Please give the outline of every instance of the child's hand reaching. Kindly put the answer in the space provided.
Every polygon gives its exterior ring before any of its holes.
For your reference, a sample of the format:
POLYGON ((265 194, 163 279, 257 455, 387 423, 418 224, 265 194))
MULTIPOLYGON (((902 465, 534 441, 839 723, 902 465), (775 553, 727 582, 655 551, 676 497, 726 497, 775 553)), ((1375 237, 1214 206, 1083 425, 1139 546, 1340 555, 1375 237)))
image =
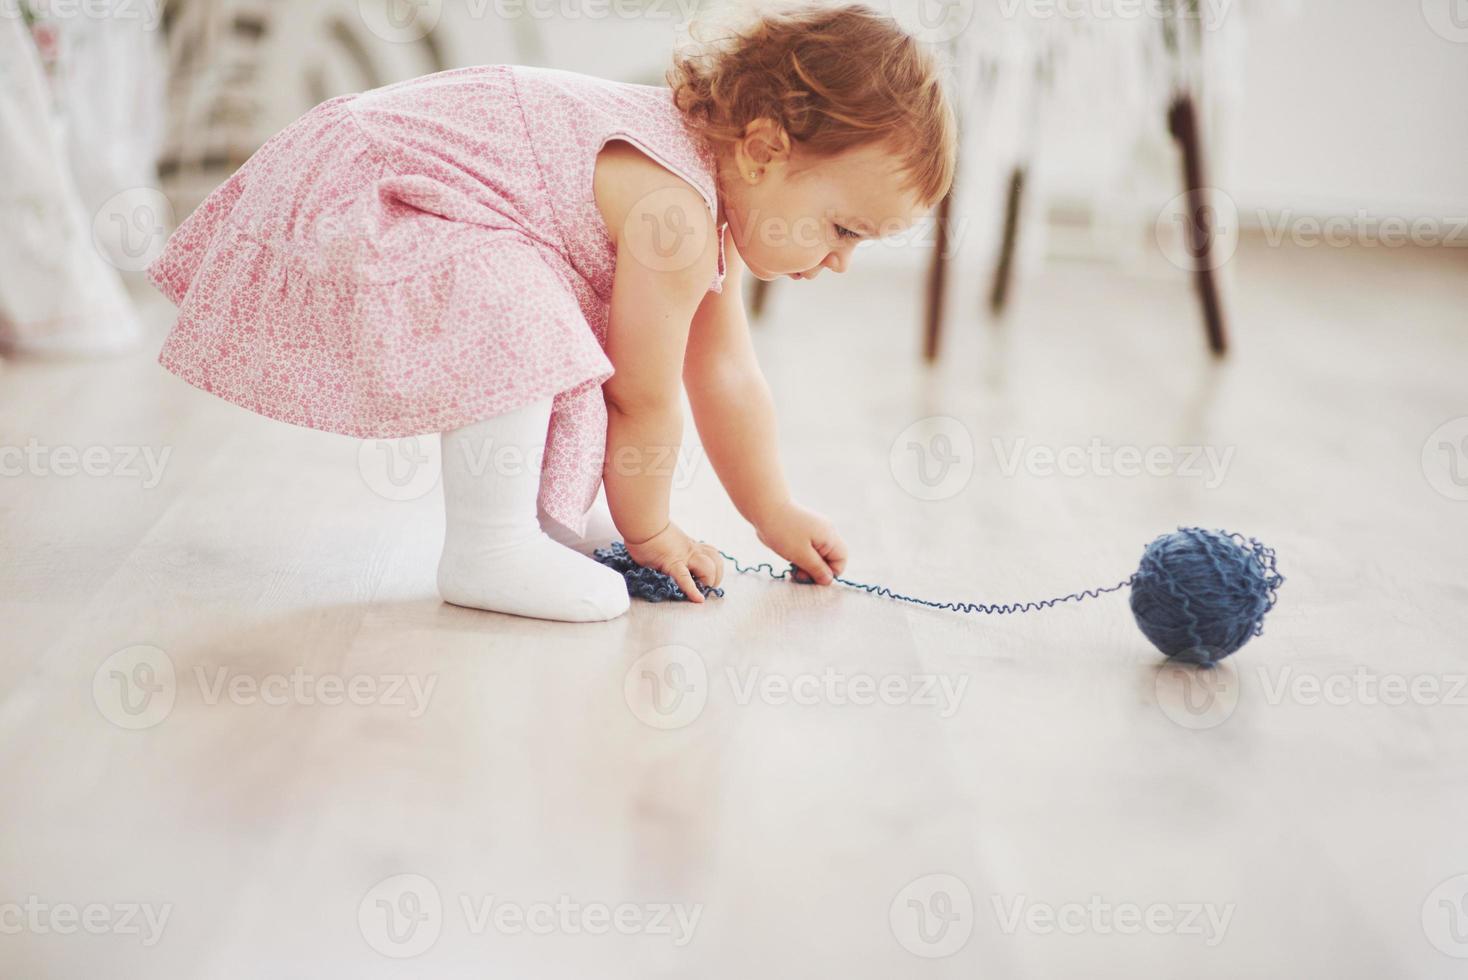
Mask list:
POLYGON ((845 544, 827 518, 789 502, 757 526, 757 535, 760 541, 803 571, 818 584, 829 585, 845 568, 847 553, 845 544))
POLYGON ((672 577, 690 602, 703 603, 705 598, 694 582, 694 575, 706 586, 718 587, 723 579, 723 560, 718 550, 711 545, 695 541, 670 521, 666 528, 651 538, 636 545, 624 542, 629 556, 640 565, 658 570, 672 577))

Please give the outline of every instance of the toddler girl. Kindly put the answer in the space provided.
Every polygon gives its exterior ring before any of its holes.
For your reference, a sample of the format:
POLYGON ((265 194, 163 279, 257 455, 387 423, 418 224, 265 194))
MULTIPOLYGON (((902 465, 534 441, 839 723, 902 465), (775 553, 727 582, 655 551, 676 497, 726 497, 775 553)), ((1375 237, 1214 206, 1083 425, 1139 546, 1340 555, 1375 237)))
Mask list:
POLYGON ((149 273, 181 313, 159 356, 164 367, 202 389, 271 418, 371 440, 441 432, 446 531, 437 584, 444 599, 459 605, 560 621, 608 620, 629 608, 624 580, 587 555, 593 546, 620 535, 635 561, 670 574, 694 603, 723 577, 719 551, 682 531, 669 517, 671 476, 682 434, 681 390, 685 388, 705 452, 732 501, 762 542, 823 585, 843 572, 847 549, 827 519, 793 503, 779 464, 770 392, 753 355, 739 288, 744 267, 762 281, 846 271, 856 243, 908 229, 947 193, 954 167, 955 126, 932 55, 888 18, 864 6, 809 5, 762 13, 713 42, 678 53, 665 87, 612 82, 562 70, 499 64, 448 71, 325 102, 272 138, 181 225, 149 273), (604 486, 608 515, 592 509, 604 486))

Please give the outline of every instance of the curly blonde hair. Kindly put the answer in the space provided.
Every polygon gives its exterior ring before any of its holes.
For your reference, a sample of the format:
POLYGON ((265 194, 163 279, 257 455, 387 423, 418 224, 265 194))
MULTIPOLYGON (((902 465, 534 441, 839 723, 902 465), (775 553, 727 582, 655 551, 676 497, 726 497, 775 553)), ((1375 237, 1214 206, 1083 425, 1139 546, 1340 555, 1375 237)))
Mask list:
POLYGON ((690 26, 691 42, 678 49, 666 79, 689 128, 715 145, 737 143, 752 120, 765 116, 778 123, 801 149, 826 157, 872 141, 893 150, 907 184, 926 208, 941 200, 950 189, 956 167, 957 123, 941 82, 942 71, 936 58, 893 19, 863 4, 819 2, 757 8, 742 23, 731 21, 723 34, 711 39, 699 38, 700 21, 690 26))

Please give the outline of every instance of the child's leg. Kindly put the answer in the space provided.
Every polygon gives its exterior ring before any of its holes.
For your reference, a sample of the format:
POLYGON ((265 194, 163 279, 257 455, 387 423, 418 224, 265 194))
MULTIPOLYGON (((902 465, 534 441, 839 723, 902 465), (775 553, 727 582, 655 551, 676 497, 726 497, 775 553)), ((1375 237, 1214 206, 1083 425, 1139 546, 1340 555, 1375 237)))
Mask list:
POLYGON ((442 434, 443 485, 446 513, 446 537, 437 580, 442 598, 453 604, 530 617, 564 621, 594 621, 614 618, 630 608, 626 584, 621 575, 547 537, 536 519, 540 469, 529 461, 516 466, 496 465, 497 452, 506 445, 521 448, 523 458, 538 462, 548 429, 552 400, 550 396, 524 408, 442 434))
POLYGON ((608 547, 614 541, 621 540, 621 536, 612 519, 604 495, 599 494, 587 517, 587 525, 583 534, 578 537, 553 520, 542 510, 538 510, 537 516, 541 527, 551 539, 589 557, 596 549, 608 547))

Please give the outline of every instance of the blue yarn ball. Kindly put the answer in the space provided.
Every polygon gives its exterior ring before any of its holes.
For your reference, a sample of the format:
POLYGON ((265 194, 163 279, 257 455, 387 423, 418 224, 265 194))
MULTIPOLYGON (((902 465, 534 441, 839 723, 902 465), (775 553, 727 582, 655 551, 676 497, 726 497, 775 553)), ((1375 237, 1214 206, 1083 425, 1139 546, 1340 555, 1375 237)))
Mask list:
POLYGON ((1131 581, 1130 606, 1142 633, 1165 655, 1178 662, 1209 665, 1226 658, 1263 630, 1263 616, 1275 605, 1277 589, 1285 579, 1276 572, 1274 551, 1254 539, 1227 532, 1183 527, 1160 536, 1145 547, 1140 566, 1131 581))

